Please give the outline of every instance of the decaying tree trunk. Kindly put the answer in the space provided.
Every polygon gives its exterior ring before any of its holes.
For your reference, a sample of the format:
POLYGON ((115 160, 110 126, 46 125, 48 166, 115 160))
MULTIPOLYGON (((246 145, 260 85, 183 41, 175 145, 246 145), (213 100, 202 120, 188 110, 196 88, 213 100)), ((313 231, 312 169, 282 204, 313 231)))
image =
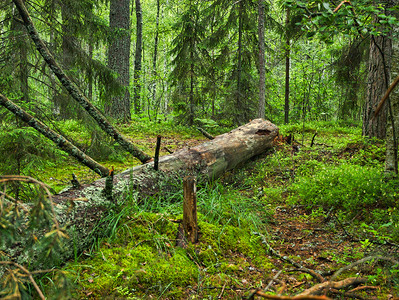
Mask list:
MULTIPOLYGON (((188 174, 193 176, 197 176, 197 180, 214 179, 222 175, 225 171, 230 170, 245 162, 249 159, 264 152, 273 146, 273 142, 278 133, 278 128, 270 122, 260 119, 256 119, 247 124, 195 147, 180 150, 159 159, 159 171, 153 170, 153 163, 148 163, 125 171, 114 176, 114 199, 123 194, 133 190, 134 193, 148 192, 152 188, 160 188, 158 182, 174 176, 181 178, 188 174)), ((108 201, 103 192, 105 181, 105 177, 88 185, 75 189, 71 189, 54 196, 53 200, 58 221, 61 227, 66 227, 71 240, 60 254, 60 262, 63 262, 91 246, 95 237, 103 233, 104 220, 111 207, 115 208, 115 203, 108 201)), ((5 247, 5 251, 12 261, 24 264, 30 262, 31 270, 49 268, 49 262, 38 261, 34 256, 27 257, 22 247, 23 242, 5 247)))

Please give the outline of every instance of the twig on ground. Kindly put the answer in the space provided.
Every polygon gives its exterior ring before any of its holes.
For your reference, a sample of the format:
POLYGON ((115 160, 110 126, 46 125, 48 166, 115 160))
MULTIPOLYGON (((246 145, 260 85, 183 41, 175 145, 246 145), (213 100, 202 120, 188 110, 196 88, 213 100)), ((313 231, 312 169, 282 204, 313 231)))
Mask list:
POLYGON ((170 154, 171 154, 174 152, 168 148, 166 146, 162 148, 165 150, 170 154))
POLYGON ((306 268, 302 267, 304 268, 292 269, 288 270, 288 272, 293 272, 298 271, 303 272, 309 274, 314 278, 320 283, 325 282, 326 280, 322 275, 318 273, 313 270, 306 268))
POLYGON ((308 273, 314 277, 320 282, 324 282, 324 278, 319 274, 313 270, 309 269, 294 261, 287 256, 282 256, 278 251, 274 250, 266 240, 266 238, 260 233, 256 232, 252 233, 255 235, 259 235, 262 239, 262 243, 266 245, 268 249, 273 255, 282 260, 288 262, 297 268, 298 271, 302 271, 308 273))
POLYGON ((198 130, 207 138, 211 140, 215 139, 214 138, 213 136, 206 131, 200 127, 197 127, 198 130))
POLYGON ((312 138, 310 146, 311 148, 314 144, 314 142, 316 135, 319 133, 315 132, 312 138))
POLYGON ((254 299, 254 297, 255 295, 260 296, 266 299, 277 300, 330 300, 332 299, 328 297, 323 295, 321 296, 315 296, 311 295, 301 296, 300 295, 291 297, 289 296, 281 296, 265 294, 265 293, 259 290, 257 290, 252 297, 247 299, 254 299))
POLYGON ((265 291, 267 291, 271 286, 274 280, 276 280, 282 272, 282 270, 281 270, 279 271, 278 271, 276 275, 270 280, 268 284, 264 290, 265 291))
POLYGON ((394 264, 395 266, 396 264, 398 269, 399 265, 399 261, 398 261, 391 257, 387 257, 381 256, 375 255, 377 256, 369 256, 359 260, 347 266, 343 267, 335 272, 333 276, 331 277, 330 282, 331 282, 341 274, 341 273, 354 267, 365 262, 376 259, 377 260, 383 260, 388 261, 394 264))
POLYGON ((297 296, 300 296, 319 295, 325 292, 326 289, 341 289, 352 285, 356 285, 367 282, 367 279, 363 278, 350 277, 352 278, 347 278, 341 281, 336 282, 332 281, 326 281, 322 283, 320 283, 304 291, 297 296))
POLYGON ((218 299, 222 299, 223 294, 226 286, 227 284, 227 282, 224 283, 226 284, 224 284, 222 289, 218 297, 218 299))

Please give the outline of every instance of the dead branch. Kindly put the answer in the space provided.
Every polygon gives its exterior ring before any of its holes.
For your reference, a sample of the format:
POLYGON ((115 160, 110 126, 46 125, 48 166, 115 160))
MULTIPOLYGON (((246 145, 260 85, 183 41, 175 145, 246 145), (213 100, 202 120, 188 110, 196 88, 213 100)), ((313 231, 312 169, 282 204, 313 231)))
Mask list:
POLYGON ((259 235, 262 239, 262 243, 266 245, 269 251, 275 256, 281 260, 289 262, 299 270, 307 273, 311 275, 316 278, 319 282, 323 282, 325 279, 319 274, 313 270, 304 267, 300 264, 294 261, 287 256, 285 256, 281 255, 278 251, 274 250, 267 241, 266 238, 260 233, 256 232, 252 234, 259 235))
POLYGON ((395 79, 389 87, 385 94, 379 103, 374 113, 374 117, 373 118, 377 117, 377 116, 383 105, 388 98, 393 89, 394 89, 399 82, 399 76, 395 78, 395 79))
POLYGON ((266 299, 277 300, 330 300, 332 299, 328 297, 323 295, 321 296, 312 296, 314 295, 300 296, 301 295, 291 297, 289 296, 281 296, 265 294, 262 290, 256 290, 247 298, 248 300, 255 299, 254 296, 259 296, 266 299))
POLYGON ((316 135, 319 133, 315 132, 312 138, 310 146, 311 148, 314 144, 314 142, 316 135))
POLYGON ((356 285, 367 282, 367 279, 363 278, 362 278, 350 277, 352 278, 347 278, 341 281, 336 282, 332 281, 327 281, 316 285, 304 291, 297 296, 300 296, 319 295, 325 292, 326 289, 341 289, 352 285, 356 285))
POLYGON ((372 260, 383 260, 388 261, 394 264, 395 265, 399 266, 399 261, 398 261, 393 258, 389 257, 380 256, 376 255, 378 256, 369 256, 359 260, 355 262, 336 271, 332 277, 331 276, 330 282, 334 280, 336 278, 343 272, 352 268, 358 265, 366 262, 372 260))
POLYGON ((165 150, 170 154, 174 153, 173 152, 173 151, 169 149, 169 148, 165 146, 165 147, 162 148, 165 150))
POLYGON ((0 264, 3 265, 12 265, 18 268, 26 274, 37 292, 40 298, 40 299, 44 300, 46 299, 44 295, 35 281, 33 277, 31 272, 21 265, 11 261, 0 261, 0 264))
POLYGON ((309 274, 314 278, 320 283, 325 282, 326 280, 322 275, 318 273, 313 270, 307 268, 301 267, 303 268, 291 269, 287 271, 289 272, 293 272, 297 271, 302 272, 309 274))
POLYGON ((278 271, 276 275, 269 281, 269 283, 264 290, 265 291, 267 291, 270 287, 274 281, 276 279, 277 279, 282 272, 282 270, 278 271))
POLYGON ((41 134, 52 141, 62 150, 78 160, 81 163, 85 165, 95 172, 101 176, 106 176, 108 172, 107 168, 101 165, 70 142, 64 137, 60 135, 43 123, 35 118, 13 102, 6 97, 0 94, 0 104, 10 111, 20 119, 25 122, 41 134))
POLYGON ((207 138, 211 140, 215 139, 214 138, 214 136, 213 136, 206 131, 200 127, 197 127, 198 130, 207 138))
POLYGON ((364 290, 371 290, 378 289, 378 287, 374 286, 360 286, 358 287, 357 287, 348 291, 347 292, 347 293, 351 293, 364 290))

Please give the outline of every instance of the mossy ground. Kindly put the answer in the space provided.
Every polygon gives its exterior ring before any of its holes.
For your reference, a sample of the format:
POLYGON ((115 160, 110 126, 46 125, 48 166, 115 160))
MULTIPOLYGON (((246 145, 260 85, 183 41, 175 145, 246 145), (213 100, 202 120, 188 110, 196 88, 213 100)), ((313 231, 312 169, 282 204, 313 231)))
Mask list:
MULTIPOLYGON (((374 255, 383 255, 398 259, 397 250, 399 239, 398 189, 396 184, 370 182, 372 196, 366 192, 358 199, 368 199, 362 204, 338 192, 349 185, 349 189, 358 189, 368 180, 370 172, 382 175, 384 156, 384 142, 360 138, 359 127, 319 123, 306 124, 303 139, 301 135, 304 126, 288 126, 281 129, 282 134, 295 133, 300 149, 284 144, 279 144, 270 152, 248 163, 243 167, 227 173, 217 181, 198 187, 198 203, 200 235, 198 244, 189 244, 184 248, 177 246, 178 226, 182 216, 182 191, 159 194, 140 201, 133 197, 124 198, 123 210, 115 216, 115 226, 109 238, 101 240, 95 249, 68 263, 63 269, 73 284, 71 297, 78 299, 238 299, 249 295, 251 290, 257 288, 264 289, 278 272, 282 271, 278 278, 287 287, 281 292, 285 295, 294 295, 318 283, 311 275, 296 270, 291 263, 293 261, 307 268, 317 271, 327 279, 338 269, 367 256, 374 255), (321 194, 326 195, 321 199, 312 198, 307 180, 314 183, 321 194), (317 176, 322 168, 330 181, 317 181, 317 176), (310 147, 311 140, 317 130, 316 145, 310 147), (337 181, 332 180, 341 169, 342 173, 337 181), (269 247, 280 253, 280 257, 273 254, 269 247), (329 191, 336 199, 330 198, 329 191)), ((389 263, 374 260, 343 272, 336 280, 352 277, 362 277, 368 280, 367 285, 376 287, 356 292, 358 296, 368 299, 387 299, 398 296, 399 288, 398 268, 389 263)), ((282 284, 274 283, 271 287, 271 294, 281 290, 282 284)), ((352 299, 347 296, 330 294, 333 299, 352 299)))

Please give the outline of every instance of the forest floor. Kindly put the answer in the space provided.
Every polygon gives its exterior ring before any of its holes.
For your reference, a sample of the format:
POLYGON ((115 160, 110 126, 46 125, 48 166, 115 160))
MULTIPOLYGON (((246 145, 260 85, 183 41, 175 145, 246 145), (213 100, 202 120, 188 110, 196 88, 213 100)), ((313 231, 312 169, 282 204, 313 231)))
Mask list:
MULTIPOLYGON (((126 209, 115 217, 115 226, 108 238, 100 240, 93 250, 68 263, 63 270, 73 283, 70 292, 74 299, 260 299, 324 299, 323 294, 332 299, 399 299, 399 269, 393 262, 399 258, 398 233, 398 187, 385 185, 385 180, 377 181, 383 168, 385 147, 382 141, 368 141, 361 138, 357 127, 335 127, 330 124, 305 125, 283 128, 282 134, 302 132, 304 137, 292 145, 278 142, 273 150, 224 175, 221 179, 198 187, 198 205, 200 236, 199 243, 181 249, 176 242, 181 214, 182 192, 166 193, 139 200, 133 198, 125 200, 126 209), (297 297, 308 292, 315 298, 297 297), (325 285, 329 280, 335 284, 334 289, 325 285)), ((183 135, 166 133, 162 144, 172 151, 204 142, 205 138, 189 132, 183 135)), ((131 136, 136 144, 145 145, 147 153, 152 153, 156 139, 152 136, 131 136)), ((118 161, 105 161, 109 165, 115 165, 119 171, 131 166, 129 161, 122 159, 118 161)), ((47 280, 43 279, 42 285, 48 286, 47 280)))

